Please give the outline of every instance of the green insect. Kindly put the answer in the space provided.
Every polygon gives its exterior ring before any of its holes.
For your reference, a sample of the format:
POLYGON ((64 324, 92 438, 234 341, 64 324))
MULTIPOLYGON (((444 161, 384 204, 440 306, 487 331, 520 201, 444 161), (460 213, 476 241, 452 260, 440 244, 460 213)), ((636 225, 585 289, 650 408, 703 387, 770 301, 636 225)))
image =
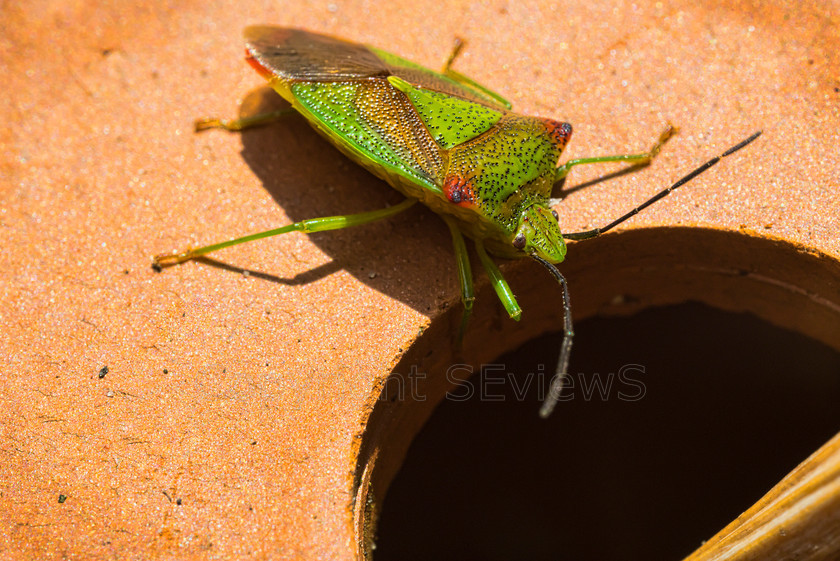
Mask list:
POLYGON ((291 109, 232 121, 206 120, 196 122, 196 130, 219 128, 234 130, 269 123, 294 110, 346 155, 405 195, 406 200, 392 207, 363 213, 305 220, 287 226, 183 252, 154 257, 155 269, 245 242, 294 231, 316 232, 357 226, 396 215, 419 201, 443 218, 452 234, 464 310, 458 339, 463 335, 474 301, 473 278, 463 235, 472 238, 480 259, 504 308, 513 320, 520 320, 521 310, 509 286, 488 253, 504 258, 532 258, 548 270, 561 285, 564 320, 564 337, 555 377, 540 413, 544 418, 552 412, 566 377, 573 335, 572 319, 567 283, 555 265, 565 260, 565 241, 593 238, 618 225, 757 138, 755 134, 695 170, 638 207, 602 228, 565 234, 560 231, 557 213, 550 208, 551 189, 576 165, 609 162, 648 163, 675 131, 670 125, 647 153, 574 159, 558 166, 560 156, 573 131, 569 123, 515 114, 507 100, 450 68, 462 45, 459 41, 440 74, 385 51, 306 31, 266 26, 251 26, 244 30, 247 60, 290 105, 291 109))

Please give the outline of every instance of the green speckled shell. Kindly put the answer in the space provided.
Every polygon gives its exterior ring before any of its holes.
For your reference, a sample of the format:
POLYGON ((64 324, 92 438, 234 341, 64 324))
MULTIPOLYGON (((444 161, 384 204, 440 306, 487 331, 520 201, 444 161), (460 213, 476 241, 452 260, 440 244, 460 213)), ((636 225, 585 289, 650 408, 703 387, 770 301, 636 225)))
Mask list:
POLYGON ((454 217, 466 235, 484 240, 490 251, 505 256, 517 256, 510 243, 526 210, 533 205, 547 205, 557 163, 571 128, 561 129, 555 121, 513 114, 499 96, 472 83, 438 73, 384 51, 326 36, 293 29, 257 26, 245 29, 246 51, 276 90, 320 132, 351 158, 408 196, 416 198, 439 213, 454 217))
POLYGON ((330 138, 345 142, 358 150, 377 165, 384 166, 411 181, 421 183, 424 188, 438 191, 444 168, 442 149, 430 137, 422 121, 410 102, 385 80, 367 80, 358 82, 298 82, 290 84, 290 90, 302 113, 318 123, 318 128, 324 128, 330 138))
POLYGON ((397 76, 392 76, 387 79, 389 83, 407 96, 422 121, 438 145, 444 150, 448 150, 473 139, 491 129, 502 117, 502 112, 478 103, 430 89, 415 87, 397 76))

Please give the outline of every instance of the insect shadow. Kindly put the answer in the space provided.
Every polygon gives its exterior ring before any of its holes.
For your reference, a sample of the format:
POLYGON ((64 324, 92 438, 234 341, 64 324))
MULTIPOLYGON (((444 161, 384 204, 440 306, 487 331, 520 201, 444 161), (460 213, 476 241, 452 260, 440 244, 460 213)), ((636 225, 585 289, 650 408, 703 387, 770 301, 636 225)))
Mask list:
MULTIPOLYGON (((458 281, 457 272, 452 263, 451 240, 443 222, 424 206, 418 205, 408 211, 390 219, 351 229, 306 234, 331 260, 288 279, 268 272, 242 268, 221 259, 203 256, 193 258, 201 263, 263 280, 289 285, 303 285, 319 280, 343 268, 356 277, 419 311, 429 311, 435 306, 448 306, 447 294, 454 302, 458 281)), ((292 221, 372 210, 399 203, 403 197, 384 182, 351 161, 313 130, 303 117, 294 112, 277 122, 240 131, 243 147, 241 154, 267 191, 292 221)), ((244 99, 239 111, 239 117, 261 114, 289 107, 288 103, 266 85, 251 91, 244 99)), ((639 170, 649 164, 641 164, 627 167, 571 187, 562 182, 555 187, 555 195, 561 198, 592 185, 639 170)), ((265 240, 266 251, 283 251, 277 241, 265 240)), ((210 131, 203 134, 225 134, 218 131, 210 131)))
MULTIPOLYGON (((240 133, 243 145, 242 156, 261 182, 263 187, 292 221, 380 209, 400 203, 405 198, 385 183, 351 161, 324 139, 298 113, 291 113, 278 122, 248 129, 240 133)), ((284 278, 265 272, 248 270, 249 275, 265 280, 292 285, 308 284, 344 268, 359 279, 419 310, 430 310, 429 284, 435 284, 439 294, 457 288, 457 272, 451 264, 451 240, 443 222, 422 206, 417 206, 393 218, 350 229, 304 234, 332 259, 329 263, 315 266, 291 278, 284 278)), ((240 108, 240 116, 264 113, 290 106, 268 86, 249 92, 240 108)), ((289 247, 288 238, 261 241, 267 251, 282 251, 289 247)), ((205 263, 229 270, 244 271, 222 261, 201 257, 205 263)), ((225 134, 220 131, 209 131, 203 134, 225 134)), ((250 231, 244 230, 231 235, 245 235, 250 231)))

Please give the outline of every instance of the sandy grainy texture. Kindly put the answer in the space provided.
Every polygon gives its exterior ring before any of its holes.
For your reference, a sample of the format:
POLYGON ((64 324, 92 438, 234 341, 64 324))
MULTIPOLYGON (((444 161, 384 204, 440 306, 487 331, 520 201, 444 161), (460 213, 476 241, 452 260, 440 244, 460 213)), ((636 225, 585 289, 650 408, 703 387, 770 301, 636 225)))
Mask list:
MULTIPOLYGON (((650 168, 571 193, 558 209, 567 231, 606 223, 698 163, 760 128, 761 140, 625 226, 698 225, 776 241, 834 264, 840 253, 840 120, 838 2, 587 2, 445 2, 429 7, 423 3, 311 2, 50 2, 4 3, 0 13, 0 63, 5 93, 0 99, 0 239, 0 350, 7 363, 0 390, 0 557, 352 559, 357 551, 351 504, 359 443, 378 387, 416 337, 459 300, 447 229, 423 208, 358 230, 277 238, 224 251, 214 263, 190 263, 156 274, 150 268, 150 255, 258 231, 309 217, 369 210, 400 201, 399 195, 343 158, 300 119, 240 135, 191 132, 194 117, 235 115, 240 101, 263 82, 242 60, 241 29, 252 22, 293 25, 373 44, 437 68, 459 35, 469 42, 456 67, 506 96, 519 111, 568 120, 576 125, 569 158, 646 148, 668 120, 683 129, 650 168)), ((604 169, 575 170, 569 183, 576 185, 604 174, 604 169)), ((836 287, 821 297, 834 306, 839 300, 836 287)))

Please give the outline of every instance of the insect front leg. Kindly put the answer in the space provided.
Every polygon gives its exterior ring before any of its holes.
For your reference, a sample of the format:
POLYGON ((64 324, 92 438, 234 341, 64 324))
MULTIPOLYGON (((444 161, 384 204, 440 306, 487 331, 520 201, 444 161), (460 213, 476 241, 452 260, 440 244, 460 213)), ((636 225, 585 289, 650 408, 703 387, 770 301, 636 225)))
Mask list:
POLYGON ((405 210, 417 202, 415 199, 407 199, 398 204, 384 209, 354 214, 308 219, 282 227, 194 249, 188 249, 179 253, 164 254, 156 255, 153 259, 153 267, 157 269, 179 263, 229 247, 256 240, 295 231, 309 233, 347 228, 365 224, 393 216, 405 210))
POLYGON ((444 216, 444 219, 451 232, 455 253, 460 285, 461 299, 464 307, 461 324, 459 330, 455 346, 460 347, 465 333, 467 324, 472 312, 473 302, 475 301, 473 280, 469 258, 463 236, 453 220, 444 216))
POLYGON ((677 131, 675 127, 669 124, 660 136, 658 140, 649 151, 643 153, 635 154, 594 157, 573 159, 558 167, 555 173, 555 182, 559 181, 567 176, 572 167, 583 164, 615 162, 630 162, 636 165, 649 163, 659 152, 666 141, 672 137, 677 131))
POLYGON ((218 128, 233 132, 237 132, 250 128, 271 124, 281 119, 290 114, 295 112, 294 108, 289 107, 283 109, 232 120, 225 120, 213 118, 197 119, 194 124, 195 128, 195 133, 214 128, 218 128))
POLYGON ((491 283, 499 299, 511 318, 517 321, 521 319, 521 309, 516 300, 507 282, 498 267, 492 260, 487 253, 481 241, 477 240, 475 242, 478 255, 491 281, 491 283))

